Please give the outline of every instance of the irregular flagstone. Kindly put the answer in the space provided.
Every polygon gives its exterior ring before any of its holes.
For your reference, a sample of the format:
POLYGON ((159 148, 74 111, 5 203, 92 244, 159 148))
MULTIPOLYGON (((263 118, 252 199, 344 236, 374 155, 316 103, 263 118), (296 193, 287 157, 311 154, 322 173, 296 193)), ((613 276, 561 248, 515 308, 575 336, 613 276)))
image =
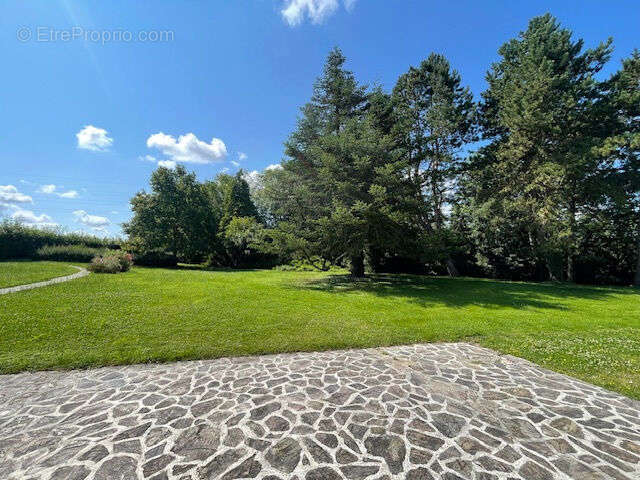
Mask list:
POLYGON ((507 479, 531 480, 580 479, 640 479, 640 402, 541 368, 526 361, 465 343, 420 345, 345 351, 287 354, 156 365, 141 365, 66 372, 40 372, 0 376, 0 478, 10 480, 134 480, 194 480, 223 479, 294 480, 507 479))
POLYGON ((116 456, 106 460, 97 471, 94 477, 94 480, 130 480, 137 477, 137 463, 134 458, 126 456, 116 456))

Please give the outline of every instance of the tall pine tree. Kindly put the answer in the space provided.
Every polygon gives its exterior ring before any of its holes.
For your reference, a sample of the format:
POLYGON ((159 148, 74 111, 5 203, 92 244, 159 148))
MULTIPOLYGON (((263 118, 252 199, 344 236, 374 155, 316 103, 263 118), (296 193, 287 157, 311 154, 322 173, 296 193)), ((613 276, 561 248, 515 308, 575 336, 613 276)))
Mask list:
POLYGON ((283 170, 272 177, 278 182, 276 187, 268 185, 266 191, 274 194, 270 200, 281 230, 297 237, 296 243, 305 257, 311 260, 315 255, 336 263, 348 258, 353 276, 364 276, 365 254, 374 247, 397 240, 400 218, 395 215, 403 177, 398 170, 403 167, 393 158, 392 137, 383 131, 390 128, 388 121, 388 99, 379 91, 375 90, 370 103, 365 87, 358 85, 353 74, 344 69, 345 58, 339 49, 334 49, 329 55, 321 77, 316 82, 311 102, 304 106, 296 129, 287 142, 285 152, 288 158, 283 162, 283 170))
MULTIPOLYGON (((572 31, 560 27, 555 18, 547 14, 530 20, 528 29, 498 49, 501 59, 493 65, 487 75, 488 88, 483 94, 483 124, 486 137, 492 142, 479 158, 478 166, 485 169, 485 183, 492 191, 487 195, 479 192, 477 210, 485 215, 519 219, 524 245, 518 250, 531 252, 526 262, 533 265, 532 270, 539 270, 537 264, 544 263, 550 278, 574 280, 577 243, 577 219, 585 205, 592 201, 591 192, 584 189, 585 181, 598 170, 598 159, 592 152, 604 136, 594 109, 601 93, 601 86, 594 76, 608 59, 611 51, 610 41, 583 51, 583 40, 572 41, 572 31)), ((502 235, 509 235, 511 229, 504 222, 502 235)), ((503 255, 510 256, 513 252, 505 251, 503 255)), ((509 239, 503 238, 505 246, 509 239)))
MULTIPOLYGON (((450 193, 455 182, 461 147, 474 138, 475 106, 471 92, 467 87, 463 87, 459 73, 452 69, 448 61, 444 56, 432 53, 418 68, 411 67, 408 72, 400 76, 393 91, 395 122, 393 131, 404 156, 409 165, 408 175, 413 183, 420 213, 419 217, 422 228, 441 236, 445 221, 444 206, 450 202, 450 193)), ((447 269, 452 276, 458 273, 450 257, 447 260, 447 269)))
MULTIPOLYGON (((623 254, 631 250, 626 246, 635 241, 635 267, 634 284, 640 286, 640 51, 635 50, 629 58, 623 60, 622 69, 614 74, 607 84, 608 94, 605 101, 609 107, 613 124, 609 135, 598 152, 605 159, 604 176, 597 179, 604 185, 608 194, 602 203, 613 207, 616 213, 625 238, 631 240, 622 247, 623 254)), ((622 255, 627 259, 630 255, 622 255)))

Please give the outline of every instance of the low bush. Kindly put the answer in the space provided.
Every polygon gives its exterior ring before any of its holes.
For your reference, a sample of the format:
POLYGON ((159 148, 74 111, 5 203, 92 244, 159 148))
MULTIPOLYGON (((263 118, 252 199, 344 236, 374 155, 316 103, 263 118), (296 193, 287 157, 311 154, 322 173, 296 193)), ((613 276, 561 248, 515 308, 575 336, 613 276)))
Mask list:
MULTIPOLYGON (((120 248, 121 240, 110 238, 103 238, 81 233, 68 233, 59 228, 43 228, 26 226, 14 221, 6 220, 0 222, 0 259, 27 258, 35 258, 38 250, 46 246, 78 245, 98 249, 115 249, 120 248)), ((85 261, 90 261, 91 257, 85 261)))
POLYGON ((128 271, 131 267, 133 262, 130 254, 120 251, 112 251, 104 254, 95 256, 91 261, 91 263, 88 268, 91 272, 98 273, 116 273, 128 271))
POLYGON ((91 261, 94 257, 102 255, 106 250, 103 248, 94 248, 83 245, 45 245, 37 250, 34 257, 41 260, 67 261, 74 262, 81 262, 86 263, 91 261))
POLYGON ((161 267, 176 267, 178 262, 175 256, 162 250, 150 250, 142 253, 138 253, 134 254, 134 258, 135 264, 140 266, 161 267))

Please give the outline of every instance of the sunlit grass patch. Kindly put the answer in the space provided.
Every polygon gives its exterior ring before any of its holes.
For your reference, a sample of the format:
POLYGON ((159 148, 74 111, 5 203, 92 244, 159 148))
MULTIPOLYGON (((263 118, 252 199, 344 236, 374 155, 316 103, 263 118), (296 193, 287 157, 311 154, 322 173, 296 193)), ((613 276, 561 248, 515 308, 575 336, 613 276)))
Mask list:
POLYGON ((640 293, 637 289, 505 282, 482 279, 422 277, 403 275, 381 275, 354 282, 346 276, 314 272, 258 271, 209 271, 193 269, 160 269, 136 268, 115 276, 92 275, 67 283, 0 297, 0 372, 8 373, 31 369, 68 368, 282 352, 352 348, 439 341, 473 341, 499 351, 523 357, 544 366, 640 398, 640 293))
POLYGON ((14 261, 10 262, 0 262, 0 288, 10 287, 20 285, 38 282, 61 276, 72 274, 78 272, 69 263, 65 262, 43 261, 14 261))

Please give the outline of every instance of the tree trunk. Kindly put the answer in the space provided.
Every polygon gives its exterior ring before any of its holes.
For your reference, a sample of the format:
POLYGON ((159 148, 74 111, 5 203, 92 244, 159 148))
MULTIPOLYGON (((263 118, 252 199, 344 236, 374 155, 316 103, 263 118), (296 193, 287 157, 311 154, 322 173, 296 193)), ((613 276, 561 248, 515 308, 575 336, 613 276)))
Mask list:
POLYGON ((460 276, 459 275, 459 273, 452 259, 451 258, 447 258, 446 263, 446 265, 449 276, 454 277, 460 276))
POLYGON ((640 286, 640 239, 638 242, 637 254, 638 256, 636 266, 636 271, 634 281, 634 285, 639 286, 640 286))
POLYGON ((177 247, 178 242, 178 238, 177 227, 174 226, 172 230, 172 242, 173 254, 177 259, 178 255, 178 251, 177 253, 178 245, 177 247))
POLYGON ((576 209, 576 205, 575 198, 572 198, 569 207, 569 243, 567 253, 567 281, 571 282, 575 281, 574 252, 575 241, 576 209))
POLYGON ((361 253, 356 255, 351 256, 351 261, 350 272, 353 277, 360 278, 365 276, 364 261, 364 255, 361 253))
POLYGON ((368 262, 370 269, 373 273, 380 273, 382 261, 382 255, 381 251, 374 247, 368 247, 368 262))

